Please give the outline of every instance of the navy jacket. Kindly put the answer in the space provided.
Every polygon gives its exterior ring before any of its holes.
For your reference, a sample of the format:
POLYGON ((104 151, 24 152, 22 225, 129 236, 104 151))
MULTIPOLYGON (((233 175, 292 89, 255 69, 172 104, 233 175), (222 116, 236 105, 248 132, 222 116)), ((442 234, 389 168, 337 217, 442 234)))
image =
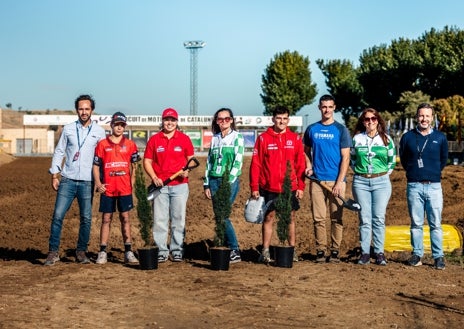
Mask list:
POLYGON ((416 128, 404 134, 400 141, 399 155, 401 163, 406 172, 407 182, 414 182, 428 181, 433 182, 440 182, 441 178, 441 172, 447 163, 448 157, 448 143, 445 135, 440 131, 432 129, 430 134, 423 136, 416 128), (419 154, 424 166, 420 169, 418 164, 419 154))

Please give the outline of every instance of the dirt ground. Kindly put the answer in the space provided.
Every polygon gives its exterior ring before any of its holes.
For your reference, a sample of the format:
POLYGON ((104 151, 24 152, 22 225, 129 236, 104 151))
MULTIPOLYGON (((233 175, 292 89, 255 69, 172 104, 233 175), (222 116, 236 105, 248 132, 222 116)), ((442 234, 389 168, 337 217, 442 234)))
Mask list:
MULTIPOLYGON (((191 173, 190 194, 187 214, 186 259, 183 263, 162 263, 157 270, 147 271, 123 265, 123 249, 118 222, 113 223, 110 244, 110 262, 105 265, 79 265, 74 262, 74 251, 77 235, 79 211, 75 203, 70 210, 64 224, 60 250, 62 261, 51 267, 42 266, 48 250, 49 227, 55 199, 47 171, 51 158, 13 158, 0 154, 0 328, 281 328, 459 328, 464 322, 464 268, 462 256, 448 257, 445 271, 433 270, 431 257, 424 258, 424 266, 415 268, 404 265, 410 252, 387 253, 388 265, 384 267, 374 265, 362 266, 355 264, 359 244, 356 213, 345 211, 345 230, 341 264, 316 264, 313 260, 315 251, 308 192, 297 215, 297 249, 301 260, 291 268, 279 268, 257 263, 261 237, 260 226, 246 223, 243 217, 243 207, 249 193, 248 182, 249 157, 245 163, 240 193, 234 205, 232 218, 237 232, 243 259, 241 263, 231 264, 229 271, 212 271, 209 266, 207 248, 213 237, 212 209, 209 201, 204 198, 201 183, 205 159, 200 157, 202 166, 191 173)), ((464 168, 460 166, 447 166, 443 175, 445 202, 443 222, 463 228, 464 168)), ((405 225, 409 223, 406 204, 404 171, 399 167, 392 175, 394 190, 387 212, 387 225, 405 225)), ((99 199, 95 197, 89 255, 95 260, 98 249, 100 218, 98 211, 99 199)), ((132 214, 132 230, 135 250, 142 245, 135 210, 132 214)))

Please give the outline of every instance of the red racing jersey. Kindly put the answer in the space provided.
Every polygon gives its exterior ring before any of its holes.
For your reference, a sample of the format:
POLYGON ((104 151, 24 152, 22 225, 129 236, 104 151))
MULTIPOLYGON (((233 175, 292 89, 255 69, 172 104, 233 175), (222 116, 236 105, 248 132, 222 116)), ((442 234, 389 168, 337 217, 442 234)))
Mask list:
POLYGON ((303 144, 299 135, 287 129, 284 133, 276 133, 271 126, 263 133, 259 135, 254 147, 250 169, 250 187, 252 192, 257 191, 261 188, 267 191, 278 193, 282 193, 283 184, 286 172, 287 165, 287 161, 290 161, 291 167, 291 173, 292 191, 305 189, 305 169, 306 165, 303 144))
MULTIPOLYGON (((149 139, 145 149, 144 158, 152 159, 152 166, 157 177, 164 181, 171 176, 183 168, 187 163, 188 158, 194 155, 194 148, 189 136, 177 130, 169 140, 162 131, 158 132, 149 139)), ((188 177, 183 177, 179 176, 167 185, 176 185, 188 182, 188 177)))
POLYGON ((108 136, 97 144, 95 151, 94 164, 100 167, 101 182, 105 184, 106 190, 105 195, 110 197, 131 195, 132 193, 131 171, 132 163, 139 161, 139 156, 137 146, 133 141, 128 139, 123 136, 120 142, 116 144, 111 141, 108 136))

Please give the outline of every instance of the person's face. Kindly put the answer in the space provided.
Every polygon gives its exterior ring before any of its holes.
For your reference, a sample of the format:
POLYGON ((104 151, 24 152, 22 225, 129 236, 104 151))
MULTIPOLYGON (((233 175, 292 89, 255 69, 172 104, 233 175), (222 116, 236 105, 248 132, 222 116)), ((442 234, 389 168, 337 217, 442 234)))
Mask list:
POLYGON ((122 122, 118 122, 112 125, 113 133, 114 136, 118 137, 122 135, 124 135, 123 134, 125 130, 126 124, 122 122))
POLYGON ((84 124, 88 122, 89 122, 93 110, 91 108, 91 102, 88 100, 82 100, 78 102, 78 107, 76 111, 78 115, 80 121, 84 124))
POLYGON ((278 133, 285 131, 288 125, 289 121, 289 117, 288 113, 284 113, 286 114, 278 114, 272 118, 272 120, 274 124, 274 130, 278 133))
POLYGON ((162 120, 163 125, 163 129, 165 133, 170 133, 176 130, 177 128, 178 121, 174 118, 170 117, 167 117, 162 120))
POLYGON ((428 129, 431 125, 433 118, 433 110, 429 108, 420 108, 422 109, 418 110, 417 116, 417 120, 418 124, 420 130, 424 130, 428 129))
POLYGON ((221 131, 225 131, 229 129, 230 128, 233 121, 233 119, 228 111, 223 111, 219 112, 216 119, 216 123, 217 123, 221 131))
POLYGON ((375 114, 370 112, 366 112, 364 116, 363 123, 366 128, 366 132, 369 132, 377 130, 378 126, 378 119, 375 114))
POLYGON ((336 107, 334 101, 332 100, 327 100, 325 101, 321 101, 318 107, 321 112, 322 119, 329 120, 333 118, 334 112, 336 107))

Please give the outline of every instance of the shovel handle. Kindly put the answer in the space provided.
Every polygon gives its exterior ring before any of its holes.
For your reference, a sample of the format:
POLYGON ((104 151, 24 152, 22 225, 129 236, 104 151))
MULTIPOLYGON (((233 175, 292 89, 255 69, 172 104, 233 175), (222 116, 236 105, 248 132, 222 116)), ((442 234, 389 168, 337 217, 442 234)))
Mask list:
MULTIPOLYGON (((328 191, 332 192, 332 188, 329 186, 324 182, 317 178, 313 176, 305 176, 309 179, 317 183, 327 190, 328 191)), ((346 204, 346 202, 344 198, 340 196, 336 196, 344 203, 342 204, 346 204)))

